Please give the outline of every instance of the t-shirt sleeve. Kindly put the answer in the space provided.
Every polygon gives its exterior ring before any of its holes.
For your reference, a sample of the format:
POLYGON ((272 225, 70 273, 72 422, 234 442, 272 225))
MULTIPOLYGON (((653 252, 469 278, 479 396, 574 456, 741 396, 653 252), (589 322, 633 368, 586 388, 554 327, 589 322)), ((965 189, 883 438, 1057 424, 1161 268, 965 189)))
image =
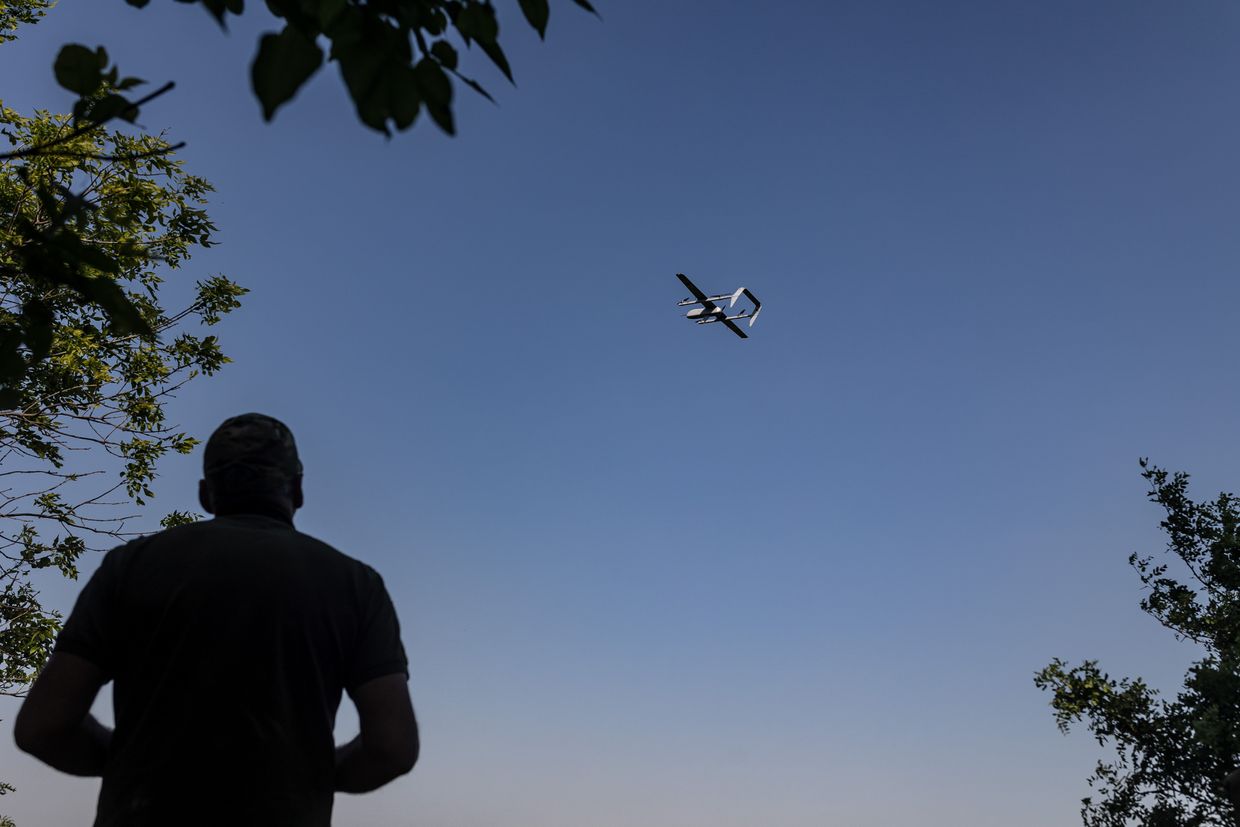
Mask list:
POLYGON ((366 572, 358 637, 351 662, 345 676, 345 687, 350 690, 373 679, 392 674, 403 674, 408 678, 408 666, 406 654, 400 636, 399 624, 394 606, 380 575, 367 567, 366 572))
POLYGON ((108 552, 79 595, 54 644, 54 652, 64 652, 84 658, 99 667, 111 678, 116 667, 118 612, 116 594, 118 559, 121 547, 108 552))

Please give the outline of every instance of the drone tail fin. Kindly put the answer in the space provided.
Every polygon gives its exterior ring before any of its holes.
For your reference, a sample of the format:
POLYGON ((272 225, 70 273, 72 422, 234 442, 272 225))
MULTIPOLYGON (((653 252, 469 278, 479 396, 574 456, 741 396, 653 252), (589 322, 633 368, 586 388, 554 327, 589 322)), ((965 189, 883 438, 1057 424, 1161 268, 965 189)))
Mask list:
POLYGON ((745 288, 741 288, 738 294, 743 293, 748 300, 752 303, 753 307, 751 316, 749 317, 748 326, 752 327, 760 312, 761 308, 761 303, 754 294, 745 288))

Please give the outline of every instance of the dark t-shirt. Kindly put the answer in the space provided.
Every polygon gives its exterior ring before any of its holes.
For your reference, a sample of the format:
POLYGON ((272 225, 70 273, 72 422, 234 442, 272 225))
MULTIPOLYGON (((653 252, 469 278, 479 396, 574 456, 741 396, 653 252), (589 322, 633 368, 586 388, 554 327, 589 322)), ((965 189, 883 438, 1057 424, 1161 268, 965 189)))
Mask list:
POLYGON ((114 683, 115 732, 103 776, 95 827, 198 824, 276 827, 321 827, 330 824, 333 793, 335 715, 343 692, 375 678, 408 671, 396 615, 380 576, 371 568, 271 517, 246 513, 170 529, 111 550, 83 590, 56 643, 56 650, 80 656, 98 665, 114 683))

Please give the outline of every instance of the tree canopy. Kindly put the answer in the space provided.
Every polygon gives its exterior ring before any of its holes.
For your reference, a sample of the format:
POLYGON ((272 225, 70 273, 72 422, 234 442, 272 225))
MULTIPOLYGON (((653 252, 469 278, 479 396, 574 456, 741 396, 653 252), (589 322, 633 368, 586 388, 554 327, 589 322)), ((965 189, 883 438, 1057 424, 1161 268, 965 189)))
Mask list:
MULTIPOLYGON (((490 98, 480 83, 460 72, 458 44, 480 50, 512 82, 513 72, 499 39, 499 23, 491 0, 267 0, 266 7, 282 24, 281 30, 263 34, 251 67, 252 88, 268 121, 327 62, 336 62, 361 123, 385 134, 412 127, 423 110, 445 133, 455 134, 453 108, 454 80, 490 98)), ((74 294, 77 300, 105 311, 109 323, 121 332, 151 335, 147 315, 114 285, 122 264, 118 249, 88 242, 75 229, 89 202, 72 194, 70 183, 58 182, 59 190, 49 190, 43 179, 28 178, 32 193, 43 202, 47 221, 38 226, 19 216, 9 264, 74 294)), ((98 147, 77 140, 119 119, 133 124, 143 106, 172 89, 170 82, 140 97, 132 92, 145 81, 121 75, 104 48, 70 43, 61 49, 52 65, 58 84, 75 94, 72 128, 62 129, 0 155, 0 160, 23 161, 38 156, 64 156, 73 152, 98 151, 98 147)), ((52 324, 47 307, 35 300, 0 322, 0 406, 7 404, 26 371, 47 356, 52 324)), ((50 0, 18 0, 0 6, 0 38, 19 23, 36 21, 50 5, 50 0)), ((550 17, 549 0, 517 0, 526 21, 544 38, 550 17)), ((177 0, 202 5, 221 24, 245 11, 244 0, 177 0)), ((156 147, 118 146, 120 154, 166 152, 180 145, 156 147)), ((596 13, 589 0, 571 0, 577 6, 596 13)), ((146 7, 150 0, 126 0, 131 6, 146 7)))
MULTIPOLYGON (((81 96, 71 116, 39 111, 28 117, 0 102, 0 131, 12 149, 0 155, 0 694, 20 695, 46 661, 60 626, 60 614, 42 605, 37 584, 43 572, 75 579, 80 555, 135 535, 130 520, 152 494, 156 462, 170 451, 189 452, 197 441, 167 422, 165 404, 178 388, 228 362, 215 337, 201 331, 238 306, 244 289, 220 274, 178 288, 180 307, 166 310, 161 294, 167 272, 179 270, 195 250, 212 246, 215 227, 204 209, 210 183, 185 171, 164 136, 110 132, 105 124, 118 118, 132 121, 135 109, 121 94, 140 83, 111 71, 80 71, 81 50, 66 46, 54 67, 59 80, 81 96)), ((51 5, 50 0, 0 1, 0 44, 13 39, 18 24, 36 22, 51 5)), ((194 516, 174 511, 163 518, 165 526, 191 520, 194 516)), ((89 53, 96 66, 106 67, 105 52, 89 53)), ((13 789, 0 780, 0 796, 13 789)), ((0 815, 0 827, 14 823, 0 815)))
POLYGON ((14 32, 20 24, 37 22, 53 4, 54 0, 1 0, 0 5, 0 43, 13 40, 16 36, 14 32))
POLYGON ((1125 827, 1133 823, 1154 827, 1204 827, 1236 824, 1222 781, 1240 765, 1240 500, 1228 492, 1199 503, 1189 498, 1187 473, 1171 474, 1142 460, 1143 475, 1150 485, 1149 499, 1165 509, 1161 527, 1169 539, 1163 554, 1132 554, 1129 561, 1146 590, 1139 607, 1182 641, 1198 646, 1204 656, 1191 665, 1174 700, 1166 697, 1139 678, 1112 678, 1092 659, 1073 667, 1058 658, 1036 674, 1035 685, 1052 693, 1051 705, 1059 728, 1065 733, 1082 722, 1100 743, 1113 749, 1113 758, 1099 761, 1089 783, 1094 793, 1082 800, 1081 816, 1086 827, 1125 827))
MULTIPOLYGON (((39 355, 8 388, 0 412, 0 694, 20 694, 46 660, 60 625, 60 614, 41 605, 36 579, 44 569, 75 579, 77 561, 85 551, 110 546, 134 534, 128 522, 151 495, 157 460, 171 451, 188 453, 197 441, 168 423, 164 404, 177 389, 198 376, 213 373, 228 361, 214 336, 199 332, 238 306, 245 290, 220 274, 199 280, 185 306, 170 311, 160 302, 165 272, 179 270, 195 250, 211 246, 215 228, 204 209, 209 183, 184 171, 163 137, 92 130, 62 143, 67 151, 0 163, 0 330, 14 331, 23 317, 33 315, 44 324, 34 342, 39 355), (81 301, 76 290, 28 267, 29 234, 50 232, 59 221, 71 222, 74 242, 110 252, 107 270, 83 264, 84 277, 105 283, 132 305, 144 325, 142 331, 116 324, 100 306, 81 301)), ((51 142, 72 132, 71 117, 40 112, 28 118, 0 103, 0 127, 15 147, 51 142)), ((193 519, 176 511, 165 518, 165 525, 193 519)))
MULTIPOLYGON (((510 82, 515 82, 512 68, 500 42, 500 26, 492 0, 267 0, 266 7, 283 26, 262 36, 251 67, 252 88, 268 121, 327 61, 336 63, 361 123, 383 133, 411 128, 422 110, 446 133, 454 134, 453 79, 490 98, 481 84, 461 72, 459 46, 478 47, 510 82)), ((106 67, 106 51, 72 43, 62 50, 55 64, 60 84, 86 98, 97 89, 106 67)), ((549 0, 517 0, 528 24, 544 39, 550 17, 549 0)), ((229 17, 245 14, 245 0, 177 0, 201 5, 224 27, 229 17)), ((570 0, 577 6, 597 14, 589 0, 570 0)), ((125 0, 134 7, 147 7, 151 0, 125 0)), ((136 102, 128 101, 132 113, 136 102)))

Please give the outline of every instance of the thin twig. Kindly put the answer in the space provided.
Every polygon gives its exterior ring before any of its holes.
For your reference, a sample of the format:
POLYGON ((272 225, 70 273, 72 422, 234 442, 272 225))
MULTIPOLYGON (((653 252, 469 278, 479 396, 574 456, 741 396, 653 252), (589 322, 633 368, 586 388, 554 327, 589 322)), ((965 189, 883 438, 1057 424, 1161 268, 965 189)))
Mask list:
MULTIPOLYGON (((0 154, 0 161, 4 161, 44 154, 48 148, 64 144, 103 126, 120 116, 121 112, 118 112, 98 122, 89 122, 72 130, 68 133, 46 143, 7 153, 0 154)), ((150 94, 134 102, 122 112, 133 110, 137 109, 174 88, 175 83, 170 81, 150 94)))

